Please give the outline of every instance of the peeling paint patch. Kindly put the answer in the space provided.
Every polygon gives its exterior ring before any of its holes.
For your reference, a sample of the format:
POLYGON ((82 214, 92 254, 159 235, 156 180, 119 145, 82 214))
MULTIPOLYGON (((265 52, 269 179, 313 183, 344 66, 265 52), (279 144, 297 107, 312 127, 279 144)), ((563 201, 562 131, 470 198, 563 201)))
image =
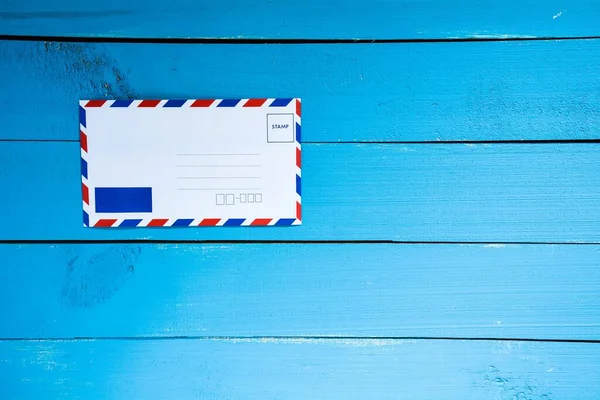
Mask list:
POLYGON ((249 338, 232 338, 211 338, 210 340, 214 341, 236 343, 250 343, 273 344, 285 344, 316 345, 320 344, 325 345, 333 345, 347 347, 372 347, 393 346, 407 344, 415 344, 417 340, 411 339, 368 339, 346 338, 304 338, 300 337, 296 338, 265 337, 249 338))
POLYGON ((78 77, 80 94, 79 98, 133 99, 138 96, 129 85, 122 72, 116 65, 116 61, 109 57, 103 45, 86 45, 75 43, 53 42, 44 42, 44 50, 51 65, 56 64, 52 70, 55 74, 60 71, 60 63, 64 65, 64 71, 78 77))
POLYGON ((3 96, 0 100, 0 109, 12 117, 4 119, 1 133, 11 139, 62 139, 73 138, 73 121, 78 116, 72 113, 80 99, 129 99, 138 97, 129 82, 127 74, 111 53, 108 44, 72 43, 44 41, 33 42, 9 41, 2 43, 0 54, 0 80, 3 84, 3 96), (25 90, 23 82, 30 82, 25 90), (30 118, 33 113, 37 118, 30 118))

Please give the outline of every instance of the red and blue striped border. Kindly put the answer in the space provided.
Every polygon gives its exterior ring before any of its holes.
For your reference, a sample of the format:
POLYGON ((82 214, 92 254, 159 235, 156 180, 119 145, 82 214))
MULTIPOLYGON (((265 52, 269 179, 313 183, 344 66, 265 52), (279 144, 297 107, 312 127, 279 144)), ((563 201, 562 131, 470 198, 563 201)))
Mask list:
POLYGON ((84 101, 83 108, 99 108, 103 107, 118 108, 126 108, 130 107, 141 108, 201 108, 215 107, 220 108, 225 107, 229 108, 234 107, 286 107, 293 101, 299 101, 299 99, 289 98, 254 98, 252 99, 187 99, 153 100, 149 99, 143 100, 94 100, 84 101))
POLYGON ((287 226, 296 225, 297 218, 279 218, 281 219, 265 218, 250 219, 238 218, 221 219, 219 218, 191 219, 166 219, 157 218, 153 219, 100 219, 93 224, 93 227, 123 227, 127 228, 136 227, 211 227, 222 226, 228 227, 247 226, 287 226))
POLYGON ((85 227, 90 226, 90 220, 89 216, 90 210, 88 175, 89 174, 87 161, 88 147, 87 129, 86 112, 85 108, 80 105, 79 108, 80 136, 80 154, 82 189, 83 211, 83 223, 85 227))
POLYGON ((85 227, 170 227, 213 226, 281 226, 300 225, 302 220, 301 191, 301 100, 296 98, 254 98, 250 99, 208 99, 132 100, 84 100, 79 103, 81 168, 83 209, 83 222, 85 227), (88 150, 86 108, 99 108, 103 107, 120 108, 128 107, 147 108, 181 108, 188 107, 192 108, 227 107, 286 107, 295 101, 295 134, 296 156, 296 215, 292 218, 259 218, 253 219, 233 218, 227 219, 215 218, 193 219, 195 218, 173 219, 156 218, 152 219, 100 219, 90 224, 89 175, 87 159, 88 150))

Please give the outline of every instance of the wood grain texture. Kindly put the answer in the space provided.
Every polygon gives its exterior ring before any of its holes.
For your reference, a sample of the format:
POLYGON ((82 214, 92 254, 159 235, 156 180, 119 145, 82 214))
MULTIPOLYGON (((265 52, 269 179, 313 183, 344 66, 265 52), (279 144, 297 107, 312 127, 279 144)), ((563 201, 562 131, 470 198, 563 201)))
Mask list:
POLYGON ((9 385, 0 385, 0 397, 7 400, 27 398, 57 399, 61 398, 146 399, 230 399, 234 400, 317 399, 498 399, 598 399, 597 377, 600 373, 600 346, 587 344, 499 342, 363 340, 313 340, 299 339, 283 341, 260 340, 78 341, 55 342, 39 341, 0 341, 0 375, 8 379, 9 385))
POLYGON ((0 146, 0 185, 3 189, 0 207, 9 211, 0 222, 0 240, 154 239, 227 240, 366 240, 490 242, 569 242, 600 243, 600 202, 600 144, 505 144, 483 145, 451 144, 380 145, 372 144, 308 144, 303 146, 303 225, 298 227, 270 228, 193 228, 95 229, 83 227, 78 143, 34 142, 2 142, 0 146))
POLYGON ((364 38, 390 39, 552 37, 588 36, 600 34, 597 22, 600 18, 600 8, 597 1, 573 0, 567 3, 556 0, 534 0, 525 2, 517 0, 489 1, 466 0, 450 4, 444 1, 400 0, 366 2, 357 0, 332 0, 328 1, 306 0, 301 2, 236 0, 214 1, 176 0, 167 3, 156 0, 146 0, 86 2, 67 0, 51 4, 42 0, 4 0, 0 9, 0 34, 23 35, 49 35, 89 37, 194 38, 234 38, 351 39, 364 38))
POLYGON ((82 98, 146 98, 301 97, 303 101, 303 138, 304 142, 403 141, 459 141, 596 139, 600 137, 600 40, 581 41, 503 42, 485 43, 425 43, 332 45, 181 45, 49 43, 33 42, 0 42, 0 81, 3 85, 3 95, 0 99, 0 139, 78 139, 77 101, 82 98))
POLYGON ((205 336, 309 336, 516 338, 600 340, 600 250, 600 246, 400 245, 172 245, 96 244, 92 245, 0 245, 1 270, 0 313, 8 323, 0 324, 0 338, 144 337, 205 336))

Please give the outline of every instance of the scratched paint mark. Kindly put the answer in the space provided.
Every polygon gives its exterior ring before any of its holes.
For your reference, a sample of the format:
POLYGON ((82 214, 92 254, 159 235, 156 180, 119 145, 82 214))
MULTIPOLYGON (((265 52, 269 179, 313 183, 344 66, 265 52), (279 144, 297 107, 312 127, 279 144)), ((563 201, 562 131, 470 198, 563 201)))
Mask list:
POLYGON ((505 342, 498 344, 490 358, 490 364, 484 366, 476 372, 480 379, 471 383, 473 388, 484 388, 488 394, 496 393, 494 398, 515 400, 536 399, 551 400, 556 397, 547 389, 552 387, 552 377, 549 373, 549 367, 544 359, 536 356, 533 348, 523 343, 505 342), (516 372, 511 366, 509 360, 517 358, 527 366, 516 372))
MULTIPOLYGON (((559 12, 552 17, 553 20, 555 20, 560 17, 562 16, 563 12, 564 11, 561 11, 559 12)), ((565 12, 567 11, 565 10, 564 10, 565 12)))
POLYGON ((136 246, 111 246, 91 255, 72 255, 68 257, 61 294, 62 305, 78 308, 90 308, 107 301, 134 275, 136 262, 141 252, 140 248, 136 246))
POLYGON ((64 369, 66 366, 66 364, 56 360, 56 348, 55 344, 49 343, 51 344, 46 343, 35 346, 35 360, 32 360, 34 364, 38 365, 42 370, 47 372, 52 371, 56 369, 64 369))
POLYGON ((495 387, 500 399, 513 399, 517 400, 534 399, 540 399, 549 400, 553 399, 552 393, 544 390, 551 386, 545 383, 538 382, 534 377, 508 373, 502 371, 494 365, 490 365, 487 370, 483 375, 483 379, 486 383, 491 393, 495 387))

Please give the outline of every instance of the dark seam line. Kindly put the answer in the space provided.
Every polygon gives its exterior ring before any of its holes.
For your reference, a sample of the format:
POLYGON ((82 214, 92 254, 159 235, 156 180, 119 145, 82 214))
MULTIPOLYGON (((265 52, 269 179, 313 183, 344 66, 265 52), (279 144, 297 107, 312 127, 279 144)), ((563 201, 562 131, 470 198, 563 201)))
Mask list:
POLYGON ((249 38, 245 39, 219 38, 147 38, 125 37, 88 37, 66 36, 26 35, 12 35, 4 34, 0 36, 0 40, 17 41, 46 41, 88 43, 138 43, 159 44, 163 43, 172 44, 356 44, 399 43, 443 43, 466 42, 492 42, 537 41, 579 40, 600 39, 600 36, 550 37, 525 37, 503 38, 444 38, 422 39, 417 38, 409 39, 329 39, 322 38, 318 39, 271 39, 249 38))
POLYGON ((555 144, 600 143, 600 139, 528 139, 526 140, 510 139, 508 140, 456 140, 422 141, 303 141, 302 144, 379 144, 416 144, 465 144, 555 144))
MULTIPOLYGON (((408 241, 386 240, 188 240, 131 239, 117 240, 119 239, 101 240, 25 240, 11 239, 9 240, 0 240, 0 245, 32 244, 131 244, 231 244, 253 245, 258 244, 322 244, 326 245, 331 244, 388 244, 411 245, 558 245, 581 246, 595 246, 600 245, 600 242, 581 242, 515 241, 510 242, 496 241, 408 241)), ((104 230, 109 230, 112 228, 107 228, 104 230)))
MULTIPOLYGON (((427 144, 479 144, 569 144, 588 143, 586 144, 600 143, 600 138, 598 139, 546 139, 516 140, 512 139, 508 140, 463 140, 409 141, 303 141, 302 144, 338 144, 342 145, 347 144, 368 144, 387 145, 408 144, 412 145, 427 144)), ((62 143, 78 143, 79 139, 0 139, 0 142, 51 142, 62 143)))
POLYGON ((50 142, 65 143, 78 142, 81 140, 77 139, 8 139, 0 138, 0 142, 50 142))
POLYGON ((318 340, 327 341, 350 340, 423 340, 456 341, 498 341, 521 342, 564 343, 600 344, 600 340, 590 339, 560 339, 538 338, 513 338, 491 337, 439 337, 417 336, 140 336, 136 337, 120 336, 109 337, 105 336, 91 337, 21 338, 2 338, 0 341, 15 342, 15 341, 34 342, 40 341, 59 342, 90 341, 153 341, 176 340, 196 340, 219 341, 252 340, 318 340))

